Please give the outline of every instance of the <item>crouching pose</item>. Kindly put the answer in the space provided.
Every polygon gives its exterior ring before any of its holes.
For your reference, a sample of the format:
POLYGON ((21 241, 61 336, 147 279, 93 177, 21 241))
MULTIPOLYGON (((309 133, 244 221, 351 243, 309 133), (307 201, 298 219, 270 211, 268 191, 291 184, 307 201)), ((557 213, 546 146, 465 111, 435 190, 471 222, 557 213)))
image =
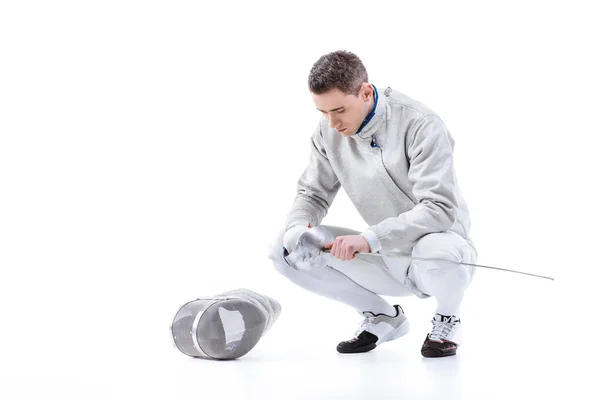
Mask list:
POLYGON ((409 330, 409 323, 401 306, 389 304, 381 295, 402 297, 413 295, 423 298, 433 297, 438 301, 430 330, 420 350, 424 357, 440 357, 454 355, 461 342, 460 306, 466 289, 472 281, 475 268, 458 263, 475 263, 477 254, 469 235, 470 220, 467 207, 458 185, 453 164, 454 140, 440 118, 424 105, 390 88, 380 89, 369 83, 366 70, 360 59, 350 52, 340 51, 322 56, 313 66, 309 75, 309 88, 316 106, 322 117, 311 139, 311 156, 307 167, 298 181, 298 191, 284 228, 271 248, 270 257, 278 271, 295 284, 311 292, 348 305, 364 315, 364 320, 353 337, 338 344, 337 351, 344 353, 368 352, 380 344, 404 336, 409 330), (369 227, 361 232, 346 228, 320 225, 341 186, 369 227), (298 245, 301 236, 329 252, 313 259, 309 267, 294 265, 294 252, 304 252, 298 245), (395 254, 437 260, 415 260, 391 256, 395 254))

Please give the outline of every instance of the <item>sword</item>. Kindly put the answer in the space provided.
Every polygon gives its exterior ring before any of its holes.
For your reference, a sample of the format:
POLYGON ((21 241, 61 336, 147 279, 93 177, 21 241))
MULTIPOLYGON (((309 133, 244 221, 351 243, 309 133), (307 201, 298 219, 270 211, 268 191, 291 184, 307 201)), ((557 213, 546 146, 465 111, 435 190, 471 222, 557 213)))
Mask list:
MULTIPOLYGON (((508 269, 477 264, 468 263, 442 259, 436 258, 430 258, 416 257, 402 254, 394 253, 383 254, 375 253, 370 253, 358 252, 354 255, 363 255, 383 257, 400 258, 421 261, 432 261, 455 264, 460 265, 465 265, 474 267, 491 269, 504 271, 522 274, 552 280, 554 280, 554 278, 546 276, 540 275, 524 272, 508 269)), ((324 253, 330 254, 330 249, 320 249, 324 253)))
MULTIPOLYGON (((284 260, 292 267, 296 269, 313 269, 325 265, 326 261, 322 259, 325 254, 330 255, 330 249, 323 249, 324 244, 331 242, 335 239, 332 233, 322 227, 315 227, 306 232, 301 235, 297 243, 296 250, 289 254, 284 247, 284 260)), ((385 254, 357 252, 355 255, 375 256, 379 257, 402 258, 419 261, 430 261, 490 269, 516 273, 550 280, 554 281, 554 278, 546 276, 508 269, 476 264, 455 261, 436 258, 416 257, 398 253, 389 253, 385 254)))

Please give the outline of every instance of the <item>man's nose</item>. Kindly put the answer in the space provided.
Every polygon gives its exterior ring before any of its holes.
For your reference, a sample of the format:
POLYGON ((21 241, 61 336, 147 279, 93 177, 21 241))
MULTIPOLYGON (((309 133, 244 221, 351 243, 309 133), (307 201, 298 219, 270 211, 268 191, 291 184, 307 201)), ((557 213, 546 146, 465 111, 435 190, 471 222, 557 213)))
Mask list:
POLYGON ((334 116, 329 116, 328 118, 330 123, 330 127, 332 128, 336 128, 339 124, 339 120, 338 119, 333 117, 334 116))

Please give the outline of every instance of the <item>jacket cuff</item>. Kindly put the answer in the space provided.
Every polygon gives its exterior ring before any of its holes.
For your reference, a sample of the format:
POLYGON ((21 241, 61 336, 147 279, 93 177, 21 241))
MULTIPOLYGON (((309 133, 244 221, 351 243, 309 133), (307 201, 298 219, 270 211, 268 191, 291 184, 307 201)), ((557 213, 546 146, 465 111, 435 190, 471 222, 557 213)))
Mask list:
POLYGON ((372 253, 374 253, 379 252, 382 248, 381 242, 374 231, 368 229, 360 234, 367 240, 367 241, 370 247, 372 253))
POLYGON ((299 225, 306 226, 310 228, 313 227, 309 221, 305 220, 294 220, 289 222, 288 223, 285 229, 288 230, 294 226, 299 225))

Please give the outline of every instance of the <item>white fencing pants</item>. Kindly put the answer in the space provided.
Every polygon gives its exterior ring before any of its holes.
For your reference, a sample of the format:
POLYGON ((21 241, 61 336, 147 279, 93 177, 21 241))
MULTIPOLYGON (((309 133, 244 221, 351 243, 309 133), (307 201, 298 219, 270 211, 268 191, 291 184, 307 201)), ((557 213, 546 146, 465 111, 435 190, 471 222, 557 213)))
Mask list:
MULTIPOLYGON (((278 271, 294 283, 303 288, 319 295, 347 304, 360 312, 369 311, 394 315, 394 309, 381 295, 401 297, 415 295, 422 298, 433 297, 437 300, 437 312, 444 315, 459 315, 464 292, 471 282, 475 272, 475 267, 432 261, 419 261, 402 258, 384 257, 372 255, 357 255, 353 260, 343 261, 331 257, 325 267, 308 271, 295 269, 289 266, 283 258, 283 232, 279 233, 275 241, 271 244, 269 257, 278 271)), ((476 263, 476 251, 464 238, 453 232, 447 231, 423 236, 406 254, 415 257, 440 259, 471 263, 476 263)), ((360 234, 360 232, 345 228, 322 225, 336 236, 360 234)))

